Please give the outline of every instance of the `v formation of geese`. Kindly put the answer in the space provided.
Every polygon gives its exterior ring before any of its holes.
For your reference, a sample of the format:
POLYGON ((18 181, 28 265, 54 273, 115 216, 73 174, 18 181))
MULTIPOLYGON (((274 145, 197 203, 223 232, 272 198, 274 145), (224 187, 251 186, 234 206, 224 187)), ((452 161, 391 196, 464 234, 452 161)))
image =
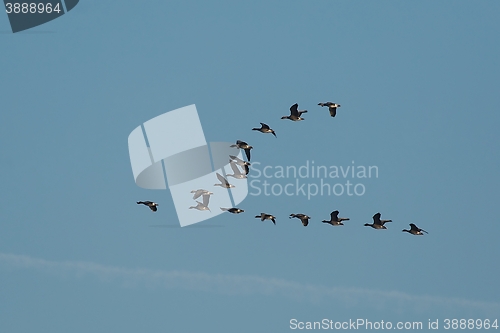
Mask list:
MULTIPOLYGON (((229 161, 233 174, 227 174, 228 177, 232 177, 236 179, 246 179, 249 171, 251 157, 250 152, 254 147, 243 141, 237 140, 231 147, 244 150, 247 160, 246 162, 234 155, 229 155, 229 161), (243 168, 240 171, 239 167, 243 168)), ((210 211, 209 204, 210 197, 213 193, 204 189, 192 190, 194 200, 198 205, 189 207, 189 209, 194 209, 202 211, 210 211), (196 200, 202 195, 202 202, 196 200)), ((290 108, 290 115, 281 117, 281 119, 288 119, 294 121, 300 121, 305 119, 301 117, 308 110, 298 110, 298 103, 294 103, 290 108)), ((345 221, 349 221, 351 218, 339 217, 339 211, 335 210, 330 213, 330 220, 324 220, 321 222, 336 226, 343 226, 345 221)), ((368 226, 380 230, 387 229, 385 224, 393 221, 391 220, 383 220, 380 213, 373 214, 373 224, 365 223, 364 226, 368 226)), ((317 104, 322 107, 328 107, 331 117, 335 117, 337 113, 337 109, 342 105, 331 102, 322 102, 317 104)), ((228 189, 234 188, 236 185, 230 184, 228 180, 218 173, 215 173, 219 182, 213 185, 228 189)), ((300 213, 288 215, 290 219, 295 218, 299 219, 304 227, 309 225, 310 216, 300 213)), ((403 229, 402 232, 407 232, 413 235, 422 235, 428 232, 418 227, 414 224, 410 223, 410 229, 403 229)), ((252 130, 264 133, 270 133, 277 137, 275 132, 268 124, 260 122, 261 128, 252 128, 252 130)), ((276 226, 276 216, 265 213, 254 216, 263 222, 270 219, 276 226)), ((158 204, 151 201, 138 201, 137 204, 142 204, 147 206, 156 213, 158 204)), ((245 211, 239 208, 234 207, 226 208, 220 207, 221 211, 226 211, 233 214, 239 214, 245 211)))

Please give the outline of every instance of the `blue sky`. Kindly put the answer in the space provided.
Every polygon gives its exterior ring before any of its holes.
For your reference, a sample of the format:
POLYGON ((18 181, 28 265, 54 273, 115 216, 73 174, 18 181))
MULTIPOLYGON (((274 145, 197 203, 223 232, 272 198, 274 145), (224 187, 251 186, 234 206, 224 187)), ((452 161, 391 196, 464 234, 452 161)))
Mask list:
MULTIPOLYGON (((349 1, 147 2, 81 1, 71 12, 51 22, 13 35, 6 15, 0 15, 1 184, 0 217, 0 328, 1 332, 291 332, 289 321, 352 320, 362 318, 374 321, 420 321, 454 319, 500 319, 498 223, 495 210, 499 198, 498 115, 500 3, 496 1, 383 1, 373 2, 349 1), (240 215, 223 214, 193 227, 180 228, 170 192, 140 189, 134 182, 126 142, 131 130, 159 114, 196 103, 207 142, 244 140, 253 145, 252 160, 263 166, 302 166, 308 161, 327 166, 374 165, 379 169, 378 178, 351 180, 367 187, 363 196, 249 196, 238 206, 246 211, 240 215), (309 111, 300 123, 280 119, 294 103, 309 111), (377 211, 392 222, 385 231, 363 227, 377 211), (350 220, 342 227, 331 227, 320 222, 336 209, 350 220), (334 119, 317 102, 333 101, 342 105, 334 119), (400 232, 414 222, 430 234, 416 237, 400 232), (300 212, 313 217, 307 229, 287 215, 300 212), (250 130, 263 121, 276 131, 278 138, 250 130), (134 202, 148 199, 161 203, 156 214, 134 202), (253 218, 264 211, 277 216, 277 226, 253 218)), ((285 186, 291 179, 270 179, 274 183, 285 186)), ((345 179, 327 179, 334 184, 345 179)))

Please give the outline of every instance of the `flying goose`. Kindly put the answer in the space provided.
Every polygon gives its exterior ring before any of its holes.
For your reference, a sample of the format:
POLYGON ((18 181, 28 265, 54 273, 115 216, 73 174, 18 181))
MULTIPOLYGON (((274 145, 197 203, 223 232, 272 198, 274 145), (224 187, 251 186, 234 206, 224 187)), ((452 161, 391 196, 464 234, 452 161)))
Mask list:
POLYGON ((302 114, 307 112, 307 110, 298 110, 298 104, 296 103, 290 107, 290 112, 291 112, 290 116, 284 116, 280 118, 283 119, 289 119, 293 121, 297 121, 304 120, 304 118, 300 118, 302 114))
POLYGON ((221 210, 223 211, 227 211, 234 214, 238 214, 244 212, 244 210, 237 208, 224 208, 220 207, 221 210))
POLYGON ((202 195, 211 195, 214 193, 203 189, 199 189, 197 190, 193 190, 189 193, 194 193, 193 198, 194 199, 196 199, 202 195))
POLYGON ((231 188, 235 187, 234 185, 230 184, 229 183, 223 176, 218 173, 216 173, 217 177, 221 183, 219 184, 214 184, 214 186, 220 186, 224 188, 231 188))
POLYGON ((157 208, 158 204, 154 202, 150 201, 138 201, 137 204, 142 204, 147 206, 152 210, 150 211, 156 212, 157 210, 157 208))
POLYGON ((409 224, 411 228, 410 230, 404 229, 401 231, 410 233, 414 235, 423 235, 423 232, 428 233, 428 232, 422 229, 418 228, 415 224, 411 223, 409 224))
POLYGON ((369 226, 375 229, 387 229, 384 224, 388 222, 392 222, 392 220, 381 220, 380 218, 381 214, 380 213, 376 213, 373 217, 374 222, 371 224, 365 223, 364 226, 369 226))
POLYGON ((206 210, 211 211, 209 207, 208 207, 210 195, 206 194, 203 194, 203 203, 196 200, 197 204, 198 205, 189 207, 189 209, 196 209, 202 211, 202 210, 206 210))
POLYGON ((271 129, 268 125, 264 123, 259 123, 261 124, 261 128, 252 128, 252 130, 256 130, 261 132, 264 133, 271 133, 276 137, 277 137, 274 130, 271 129))
POLYGON ((246 173, 242 173, 239 169, 237 165, 234 163, 229 163, 233 171, 233 174, 227 174, 227 176, 229 176, 233 177, 237 179, 243 179, 247 178, 246 173))
POLYGON ((321 221, 324 223, 327 223, 333 225, 331 226, 345 225, 341 222, 343 221, 346 221, 351 219, 347 218, 338 217, 339 211, 337 210, 330 213, 331 218, 329 221, 325 220, 321 221))
POLYGON ((320 103, 317 105, 324 106, 328 106, 331 117, 335 117, 336 115, 336 109, 341 106, 340 104, 329 102, 325 102, 327 103, 320 103))
POLYGON ((267 219, 270 220, 276 225, 275 217, 274 216, 269 214, 261 213, 261 215, 258 215, 254 217, 256 218, 260 218, 262 222, 263 221, 267 219))
POLYGON ((289 218, 299 218, 304 226, 308 226, 310 217, 304 214, 290 214, 289 218))
POLYGON ((238 139, 235 145, 231 145, 230 147, 235 147, 239 149, 243 149, 244 150, 248 161, 250 161, 250 151, 253 147, 249 145, 246 142, 239 140, 238 139))
POLYGON ((249 172, 249 166, 251 165, 249 162, 239 159, 237 156, 229 155, 230 159, 230 163, 232 162, 240 166, 244 167, 246 176, 249 172))

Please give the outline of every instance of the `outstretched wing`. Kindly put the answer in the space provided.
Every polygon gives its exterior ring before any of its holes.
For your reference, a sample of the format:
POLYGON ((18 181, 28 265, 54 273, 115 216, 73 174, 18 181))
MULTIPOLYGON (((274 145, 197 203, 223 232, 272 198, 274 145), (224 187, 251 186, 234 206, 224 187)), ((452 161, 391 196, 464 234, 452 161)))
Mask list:
POLYGON ((250 154, 250 149, 246 148, 248 149, 244 149, 246 156, 248 161, 250 161, 250 157, 251 159, 250 154))
POLYGON ((416 225, 412 223, 408 224, 410 225, 412 231, 421 232, 423 232, 428 233, 428 232, 416 226, 416 225))
POLYGON ((240 163, 244 161, 238 158, 238 157, 233 155, 229 155, 230 159, 238 163, 240 163))
POLYGON ((157 207, 155 206, 149 206, 150 209, 154 212, 158 211, 157 210, 157 207))
POLYGON ((331 117, 335 117, 336 115, 336 109, 338 108, 330 106, 329 109, 329 110, 331 117))
POLYGON ((205 194, 203 196, 203 205, 206 207, 208 207, 210 196, 211 195, 205 194))
MULTIPOLYGON (((203 190, 198 190, 194 191, 193 199, 195 200, 199 197, 200 197, 203 192, 203 190)), ((192 192, 193 194, 193 191, 192 192)))
POLYGON ((298 108, 298 104, 296 103, 290 107, 290 111, 292 116, 294 116, 299 117, 298 108))
POLYGON ((260 123, 262 127, 262 129, 270 129, 270 128, 267 124, 263 123, 260 123))
POLYGON ((239 169, 235 163, 230 163, 230 165, 232 169, 235 176, 241 174, 240 170, 239 169))
POLYGON ((218 179, 222 184, 226 184, 227 186, 228 182, 223 176, 218 173, 216 173, 218 179))
POLYGON ((330 214, 331 218, 331 221, 336 221, 338 220, 338 216, 339 212, 337 209, 336 211, 334 211, 330 214))
POLYGON ((373 217, 374 223, 376 224, 383 225, 380 219, 381 214, 380 213, 376 213, 373 217))

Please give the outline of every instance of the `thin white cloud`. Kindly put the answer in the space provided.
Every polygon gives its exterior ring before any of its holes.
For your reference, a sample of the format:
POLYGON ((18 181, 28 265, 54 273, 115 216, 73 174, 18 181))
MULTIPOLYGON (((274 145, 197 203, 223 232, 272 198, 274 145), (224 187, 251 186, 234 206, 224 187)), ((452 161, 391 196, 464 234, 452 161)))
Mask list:
POLYGON ((275 295, 295 299, 299 301, 304 300, 315 303, 321 303, 331 301, 339 302, 345 307, 360 305, 399 311, 420 310, 430 310, 435 309, 475 313, 486 315, 500 313, 500 304, 492 302, 471 301, 466 299, 416 295, 395 291, 382 291, 366 289, 319 286, 303 284, 283 279, 244 275, 210 274, 199 272, 151 270, 147 269, 131 269, 97 264, 89 262, 67 261, 57 262, 21 255, 0 253, 0 266, 3 270, 16 269, 34 269, 58 276, 95 277, 105 282, 117 282, 126 287, 143 286, 150 288, 169 288, 195 290, 233 295, 248 295, 252 294, 275 295))

